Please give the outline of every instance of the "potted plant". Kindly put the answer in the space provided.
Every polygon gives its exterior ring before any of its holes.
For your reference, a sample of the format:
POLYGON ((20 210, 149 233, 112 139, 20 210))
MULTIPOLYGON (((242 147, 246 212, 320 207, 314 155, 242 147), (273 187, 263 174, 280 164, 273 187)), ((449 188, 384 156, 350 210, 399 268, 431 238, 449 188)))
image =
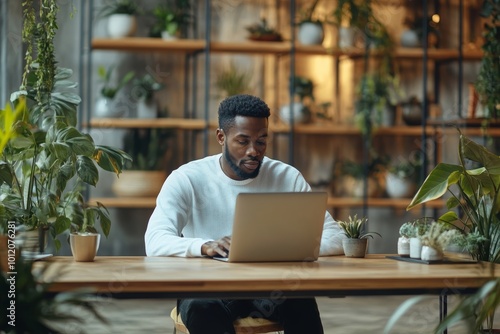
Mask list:
POLYGON ((154 100, 154 93, 164 88, 165 86, 164 84, 156 80, 151 74, 148 73, 143 76, 139 78, 134 79, 133 84, 133 88, 132 93, 137 99, 137 118, 156 118, 158 113, 157 108, 156 102, 154 100))
POLYGON ((139 8, 137 4, 134 0, 112 0, 103 5, 99 13, 98 18, 108 18, 107 25, 107 29, 108 33, 111 38, 121 38, 131 36, 135 33, 137 26, 137 20, 136 16, 139 12, 139 8))
POLYGON ((227 97, 239 94, 249 93, 249 89, 250 81, 252 77, 252 73, 249 71, 240 70, 232 61, 228 68, 217 72, 216 77, 215 85, 217 89, 221 92, 223 97, 227 97))
POLYGON ((385 172, 387 162, 385 158, 379 156, 372 151, 368 163, 348 160, 344 161, 340 168, 341 182, 340 191, 346 196, 357 198, 363 198, 365 195, 370 198, 373 197, 380 197, 384 192, 383 176, 385 172), (367 190, 365 194, 365 181, 367 190))
POLYGON ((118 196, 123 197, 150 197, 152 198, 157 196, 167 176, 167 163, 173 151, 168 149, 170 141, 173 137, 171 129, 164 129, 151 128, 149 129, 130 129, 126 132, 123 140, 124 144, 124 151, 128 152, 133 159, 126 163, 124 172, 113 182, 112 187, 113 192, 118 196))
POLYGON ((410 252, 410 238, 415 237, 415 233, 414 224, 412 220, 411 222, 406 222, 402 224, 399 230, 399 235, 400 235, 398 239, 397 250, 398 255, 406 257, 409 256, 410 252))
POLYGON ((389 197, 394 198, 402 198, 409 197, 413 194, 420 175, 421 163, 420 159, 416 159, 412 161, 408 160, 401 161, 398 163, 393 163, 390 165, 386 174, 386 191, 389 197))
POLYGON ((421 239, 424 234, 428 231, 429 227, 433 220, 428 217, 422 217, 415 220, 411 223, 413 227, 413 232, 410 237, 410 255, 409 253, 410 258, 419 259, 421 258, 422 247, 422 243, 421 239))
POLYGON ((270 42, 277 41, 281 41, 283 40, 282 36, 276 29, 269 26, 266 19, 263 16, 259 22, 254 24, 246 27, 246 29, 250 34, 248 39, 255 41, 265 41, 270 42))
POLYGON ((371 238, 375 235, 382 236, 377 232, 364 232, 365 225, 368 221, 367 217, 359 218, 355 214, 352 218, 349 214, 348 220, 344 221, 336 221, 347 238, 342 239, 342 243, 345 255, 345 256, 350 257, 365 257, 367 246, 367 238, 371 238))
POLYGON ((290 78, 289 84, 290 96, 294 99, 291 103, 283 105, 280 109, 280 119, 287 124, 295 123, 304 123, 310 120, 311 113, 309 106, 314 100, 314 85, 311 79, 303 76, 295 76, 290 78))
POLYGON ((153 14, 156 19, 156 22, 151 29, 151 35, 154 36, 160 35, 164 40, 175 40, 182 36, 182 31, 186 28, 190 21, 191 17, 190 10, 191 8, 189 0, 175 0, 162 5, 155 7, 153 11, 153 14))
POLYGON ((425 261, 438 261, 443 259, 446 247, 453 243, 458 243, 462 235, 456 228, 451 225, 447 225, 439 222, 433 221, 425 233, 420 237, 422 245, 421 255, 421 259, 425 261))
POLYGON ((300 44, 307 45, 321 45, 323 41, 324 37, 324 29, 322 20, 314 17, 314 13, 317 6, 320 0, 315 0, 309 5, 300 11, 298 26, 298 31, 297 38, 300 44))
POLYGON ((483 52, 479 73, 475 85, 476 90, 479 95, 479 99, 484 108, 484 114, 486 119, 497 118, 500 114, 500 65, 498 61, 498 55, 500 51, 500 31, 498 27, 500 23, 500 4, 494 0, 484 0, 482 4, 481 16, 488 19, 489 23, 485 23, 483 32, 484 42, 481 48, 483 52))
POLYGON ((369 1, 343 0, 339 0, 332 13, 333 19, 333 24, 337 26, 339 31, 337 45, 341 48, 346 48, 353 47, 355 43, 355 36, 358 31, 363 32, 370 19, 372 16, 372 9, 369 1))
MULTIPOLYGON (((53 41, 57 27, 56 21, 57 7, 54 0, 50 5, 44 6, 42 10, 47 12, 40 15, 39 22, 23 25, 23 37, 27 44, 26 65, 21 90, 12 94, 11 99, 16 107, 26 105, 19 120, 14 123, 15 136, 9 139, 0 156, 0 202, 5 209, 4 220, 15 221, 17 225, 40 234, 39 252, 43 252, 45 230, 49 231, 53 239, 56 250, 61 246, 57 236, 70 229, 71 217, 67 215, 66 207, 71 201, 68 195, 76 192, 78 183, 95 186, 99 180, 98 167, 119 175, 126 160, 131 158, 124 152, 108 146, 96 145, 91 136, 77 129, 77 109, 81 98, 72 91, 77 85, 70 81, 72 70, 57 67, 54 54, 53 41), (45 35, 36 34, 37 24, 47 28, 45 35)), ((37 19, 31 15, 35 11, 33 2, 24 2, 23 8, 26 21, 37 19)))
POLYGON ((127 72, 119 81, 118 79, 118 84, 115 85, 111 83, 111 77, 115 67, 112 66, 107 69, 103 66, 98 66, 98 76, 102 83, 102 86, 100 91, 101 95, 96 102, 94 113, 95 117, 114 117, 122 115, 124 113, 123 110, 118 109, 115 98, 117 94, 128 82, 132 80, 135 75, 133 71, 127 72))

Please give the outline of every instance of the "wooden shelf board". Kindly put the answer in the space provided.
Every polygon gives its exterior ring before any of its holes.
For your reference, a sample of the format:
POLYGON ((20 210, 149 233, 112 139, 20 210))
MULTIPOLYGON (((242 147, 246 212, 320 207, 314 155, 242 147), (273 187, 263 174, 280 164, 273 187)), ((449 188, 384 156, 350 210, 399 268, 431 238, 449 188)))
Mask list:
POLYGON ((91 127, 98 128, 174 128, 186 130, 200 130, 204 129, 206 124, 204 120, 200 119, 167 118, 146 119, 126 118, 93 118, 89 123, 91 127))
MULTIPOLYGON (((411 198, 368 198, 367 203, 368 207, 389 207, 401 209, 406 209, 410 202, 411 202, 411 198)), ((327 206, 334 208, 346 208, 364 205, 364 200, 360 198, 329 197, 327 202, 327 206)), ((443 200, 436 200, 425 204, 426 206, 432 208, 441 208, 445 205, 443 200)))
POLYGON ((251 41, 233 42, 229 42, 213 41, 210 45, 210 52, 230 52, 239 53, 262 54, 284 54, 290 52, 291 47, 289 42, 271 42, 251 41))
POLYGON ((138 198, 116 197, 103 198, 90 198, 89 203, 94 206, 96 202, 100 202, 108 208, 128 208, 132 209, 143 208, 154 208, 156 204, 156 198, 152 197, 153 198, 138 198))
MULTIPOLYGON (((298 124, 294 126, 294 133, 299 134, 324 135, 360 135, 359 129, 354 126, 342 124, 324 123, 318 124, 298 124)), ((397 125, 399 126, 387 127, 379 127, 374 133, 375 136, 384 135, 413 136, 420 136, 422 133, 422 126, 413 126, 397 125)), ((270 130, 275 133, 290 133, 290 126, 282 123, 270 123, 270 130)), ((426 127, 426 134, 433 134, 434 129, 431 127, 426 127)))
POLYGON ((92 48, 95 50, 114 50, 137 51, 165 51, 188 52, 195 52, 204 50, 206 44, 205 40, 195 39, 182 39, 171 41, 167 41, 160 38, 136 37, 129 37, 125 38, 119 38, 115 39, 109 38, 98 38, 92 40, 92 48))

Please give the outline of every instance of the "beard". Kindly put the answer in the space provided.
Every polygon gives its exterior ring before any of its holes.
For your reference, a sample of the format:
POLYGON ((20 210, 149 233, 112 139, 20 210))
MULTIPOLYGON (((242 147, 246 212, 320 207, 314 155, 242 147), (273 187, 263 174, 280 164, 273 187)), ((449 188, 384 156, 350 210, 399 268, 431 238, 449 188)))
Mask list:
MULTIPOLYGON (((246 179, 253 178, 257 177, 259 173, 261 165, 262 165, 262 161, 259 161, 259 165, 258 166, 255 170, 250 173, 248 173, 244 171, 237 165, 236 160, 233 156, 229 153, 227 144, 226 146, 225 144, 224 154, 224 158, 228 163, 232 171, 239 177, 244 180, 246 179)), ((258 161, 258 159, 249 159, 254 161, 258 161)))

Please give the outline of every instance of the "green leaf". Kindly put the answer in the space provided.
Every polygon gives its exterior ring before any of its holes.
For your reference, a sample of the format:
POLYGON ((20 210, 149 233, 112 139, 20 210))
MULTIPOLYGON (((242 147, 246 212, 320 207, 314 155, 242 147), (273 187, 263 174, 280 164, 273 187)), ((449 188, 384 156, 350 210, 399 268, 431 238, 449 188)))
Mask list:
POLYGON ((449 180, 451 176, 451 181, 456 182, 457 175, 452 173, 464 170, 460 167, 461 166, 443 163, 439 163, 431 172, 427 177, 407 208, 409 210, 420 204, 439 198, 446 193, 449 185, 451 184, 449 180))
POLYGON ((92 186, 96 186, 99 179, 99 174, 97 169, 92 159, 85 156, 78 156, 76 163, 76 169, 78 177, 84 182, 92 186))
POLYGON ((415 305, 427 298, 430 298, 426 296, 421 295, 423 296, 418 296, 408 299, 401 304, 391 316, 387 322, 385 327, 384 328, 383 332, 384 334, 388 334, 396 324, 403 315, 407 312, 415 305))
POLYGON ((107 146, 100 145, 96 145, 96 149, 94 153, 94 159, 98 164, 102 168, 107 171, 113 172, 117 175, 122 172, 125 161, 132 161, 132 158, 125 152, 119 149, 114 148, 107 146))
POLYGON ((478 162, 487 170, 489 174, 500 175, 500 157, 493 153, 489 151, 483 146, 476 143, 463 135, 460 135, 460 152, 463 152, 464 157, 473 161, 478 162))

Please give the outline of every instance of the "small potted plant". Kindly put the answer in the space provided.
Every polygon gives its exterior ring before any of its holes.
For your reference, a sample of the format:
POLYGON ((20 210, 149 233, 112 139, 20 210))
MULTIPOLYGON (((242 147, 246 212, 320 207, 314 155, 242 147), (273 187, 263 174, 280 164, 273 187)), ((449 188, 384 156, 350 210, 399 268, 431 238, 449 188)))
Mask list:
POLYGON ((248 93, 249 89, 250 81, 252 77, 252 73, 249 71, 244 71, 239 69, 234 63, 230 63, 229 67, 218 72, 217 71, 215 85, 217 89, 221 92, 223 97, 227 97, 239 94, 248 93))
POLYGON ((390 165, 386 174, 386 189, 387 195, 391 198, 402 198, 411 197, 415 190, 416 184, 420 174, 420 170, 422 165, 420 159, 416 159, 414 160, 403 160, 398 163, 393 163, 390 165))
POLYGON ((124 111, 117 108, 115 98, 117 94, 128 82, 132 80, 135 75, 133 71, 127 72, 118 82, 118 84, 114 85, 111 82, 111 77, 114 70, 113 66, 107 69, 103 66, 98 66, 98 76, 102 82, 102 86, 100 92, 100 97, 96 101, 95 109, 94 112, 96 117, 115 117, 123 115, 124 111))
POLYGON ((171 3, 167 5, 159 5, 153 9, 153 15, 156 19, 156 23, 152 26, 150 35, 154 37, 158 36, 165 40, 174 40, 180 38, 184 29, 187 27, 190 22, 191 18, 190 10, 191 6, 188 0, 176 0, 175 3, 171 3))
POLYGON ((164 88, 165 86, 164 84, 156 80, 151 74, 148 73, 143 76, 139 78, 134 79, 133 84, 132 95, 137 98, 137 118, 157 118, 157 107, 156 103, 154 99, 154 93, 164 88))
POLYGON ((312 3, 302 10, 300 11, 300 15, 298 25, 298 31, 297 38, 300 44, 307 45, 321 45, 323 41, 324 37, 324 29, 322 20, 314 17, 314 13, 317 6, 320 0, 314 0, 312 3))
POLYGON ((358 218, 356 213, 352 218, 349 214, 348 220, 344 221, 337 221, 338 224, 347 238, 342 239, 342 243, 344 251, 345 256, 350 257, 357 257, 361 258, 365 256, 367 248, 367 238, 371 238, 375 235, 382 236, 377 232, 364 232, 365 225, 368 220, 366 217, 358 218))
POLYGON ((314 101, 314 82, 309 78, 301 76, 295 76, 290 79, 289 85, 290 93, 291 95, 293 86, 293 96, 294 100, 290 105, 290 103, 283 105, 280 109, 280 117, 283 122, 287 124, 291 124, 293 120, 293 124, 304 123, 310 120, 311 112, 308 105, 314 101))
POLYGON ((245 28, 250 34, 248 39, 255 41, 267 41, 265 42, 281 41, 283 40, 282 35, 276 30, 268 25, 267 20, 263 17, 259 22, 249 26, 245 28))
POLYGON ((410 258, 419 259, 421 258, 422 244, 421 237, 427 232, 432 221, 432 219, 427 217, 422 217, 424 218, 419 218, 414 220, 412 224, 413 224, 414 232, 412 237, 410 237, 410 258))
POLYGON ((453 243, 460 243, 460 239, 463 237, 459 230, 449 224, 446 224, 433 221, 425 233, 420 237, 422 244, 421 259, 425 261, 438 261, 443 259, 445 248, 453 243))
POLYGON ((398 238, 397 251, 398 255, 405 257, 408 257, 410 253, 410 238, 414 237, 416 235, 413 222, 406 222, 401 225, 401 226, 399 230, 400 237, 398 238))
POLYGON ((107 28, 108 33, 111 38, 121 38, 131 36, 135 33, 137 27, 136 16, 139 12, 139 8, 135 0, 115 0, 105 4, 101 9, 98 17, 103 18, 108 17, 107 28))

